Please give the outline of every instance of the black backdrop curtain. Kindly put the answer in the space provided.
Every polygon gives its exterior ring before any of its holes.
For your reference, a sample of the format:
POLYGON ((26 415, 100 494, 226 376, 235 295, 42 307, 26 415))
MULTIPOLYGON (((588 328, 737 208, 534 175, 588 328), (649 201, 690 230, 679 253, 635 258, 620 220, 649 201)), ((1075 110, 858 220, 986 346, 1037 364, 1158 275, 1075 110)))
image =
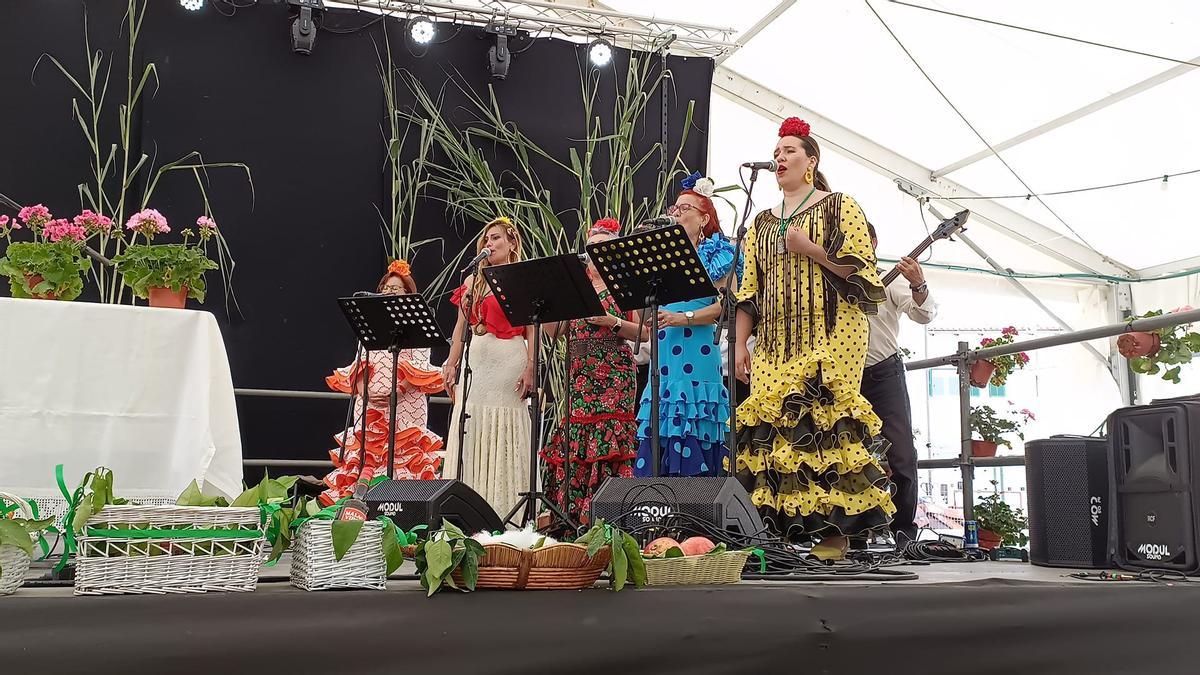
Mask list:
MULTIPOLYGON (((161 83, 155 94, 151 86, 134 121, 136 149, 165 164, 195 149, 209 162, 244 162, 252 168, 253 194, 239 169, 210 170, 209 198, 237 262, 232 284, 237 303, 227 303, 219 275, 211 274, 206 308, 220 320, 236 387, 323 391, 325 374, 353 359, 354 343, 333 298, 373 287, 387 262, 379 212, 388 204, 383 95, 378 66, 386 29, 395 66, 413 72, 430 91, 446 91, 442 114, 464 125, 471 119, 464 96, 447 82, 452 73, 479 93, 492 83, 503 114, 553 155, 564 159, 585 134, 580 79, 586 63, 586 46, 553 39, 519 42, 507 81, 492 81, 485 56, 493 40, 476 28, 444 26, 438 42, 419 55, 405 42, 405 22, 357 11, 327 10, 312 56, 293 54, 290 43, 291 11, 281 0, 263 0, 228 17, 214 10, 213 2, 197 13, 165 0, 151 2, 135 55, 140 63, 154 62, 161 83)), ((76 185, 89 179, 89 154, 70 109, 73 88, 51 63, 42 62, 31 82, 32 67, 44 51, 55 56, 72 72, 84 73, 84 3, 80 0, 5 0, 0 3, 0 190, 22 204, 45 202, 60 218, 79 212, 76 185)), ((316 459, 324 457, 346 412, 336 400, 238 398, 245 457, 316 459)), ((651 102, 637 129, 638 144, 646 150, 661 138, 661 95, 667 96, 669 148, 680 142, 688 100, 697 106, 682 160, 689 169, 705 167, 712 60, 668 57, 672 80, 651 102)), ((104 50, 114 66, 107 107, 107 138, 116 139, 116 106, 124 99, 125 35, 119 34, 126 0, 88 0, 86 10, 93 50, 104 50)), ((422 248, 413 262, 418 284, 428 282, 477 231, 479 223, 455 224, 442 204, 430 197, 419 210, 414 239, 443 237, 445 245, 422 248)), ((175 171, 162 180, 150 204, 165 214, 176 231, 192 224, 203 208, 192 174, 175 171)), ((616 89, 623 81, 630 54, 619 49, 612 65, 603 72, 596 110, 608 129, 616 89)), ((561 211, 578 204, 576 179, 561 170, 543 176, 561 211)), ((448 408, 432 406, 431 427, 444 433, 448 408)), ((657 165, 638 174, 639 190, 651 194, 657 165)), ((436 300, 446 330, 453 324, 447 301, 436 300)), ((512 164, 499 152, 492 167, 498 172, 512 164)), ((399 105, 411 104, 409 93, 398 85, 399 105)))

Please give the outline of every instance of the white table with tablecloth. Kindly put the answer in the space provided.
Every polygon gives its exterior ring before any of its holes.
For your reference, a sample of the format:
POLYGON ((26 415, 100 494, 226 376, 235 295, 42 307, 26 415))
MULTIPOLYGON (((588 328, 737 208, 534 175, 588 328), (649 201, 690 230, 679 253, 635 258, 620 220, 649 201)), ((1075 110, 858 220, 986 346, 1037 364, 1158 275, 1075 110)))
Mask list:
POLYGON ((194 479, 210 493, 239 494, 242 483, 242 451, 230 368, 218 324, 209 312, 88 303, 0 298, 0 489, 45 503, 59 501, 54 466, 63 463, 66 484, 73 489, 85 473, 101 465, 114 471, 116 495, 152 503, 170 503, 194 479))

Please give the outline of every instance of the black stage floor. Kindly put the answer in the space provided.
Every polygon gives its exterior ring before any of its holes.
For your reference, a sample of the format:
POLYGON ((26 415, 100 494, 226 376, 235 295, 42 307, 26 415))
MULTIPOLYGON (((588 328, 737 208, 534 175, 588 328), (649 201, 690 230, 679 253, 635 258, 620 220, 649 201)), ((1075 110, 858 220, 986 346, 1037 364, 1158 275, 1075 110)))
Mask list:
POLYGON ((1200 633, 1200 582, 1171 585, 1134 582, 1081 583, 1062 578, 1063 572, 1009 563, 935 565, 921 571, 921 581, 871 584, 746 582, 730 587, 663 587, 612 593, 600 587, 583 592, 508 592, 444 593, 427 600, 415 582, 391 581, 389 592, 302 592, 282 583, 262 583, 255 593, 172 596, 71 597, 69 588, 33 588, 0 600, 0 661, 4 673, 422 673, 563 673, 885 673, 944 674, 999 673, 1200 673, 1195 647, 1200 633))

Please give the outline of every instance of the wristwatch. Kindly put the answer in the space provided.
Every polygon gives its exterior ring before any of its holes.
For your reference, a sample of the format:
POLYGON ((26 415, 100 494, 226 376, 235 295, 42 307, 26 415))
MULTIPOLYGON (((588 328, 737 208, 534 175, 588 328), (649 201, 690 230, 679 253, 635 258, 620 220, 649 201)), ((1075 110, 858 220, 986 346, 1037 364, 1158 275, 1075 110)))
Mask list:
POLYGON ((927 282, 922 282, 921 284, 914 286, 910 285, 910 289, 914 294, 924 292, 928 290, 928 286, 927 282))
POLYGON ((683 313, 688 325, 690 326, 694 325, 694 321, 695 313, 689 310, 683 313))

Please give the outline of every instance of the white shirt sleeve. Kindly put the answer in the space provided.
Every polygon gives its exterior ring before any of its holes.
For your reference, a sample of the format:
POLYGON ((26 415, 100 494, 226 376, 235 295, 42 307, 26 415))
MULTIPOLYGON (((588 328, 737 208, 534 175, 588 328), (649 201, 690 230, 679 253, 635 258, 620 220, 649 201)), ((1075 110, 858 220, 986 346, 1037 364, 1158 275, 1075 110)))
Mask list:
POLYGON ((898 312, 905 314, 914 322, 920 324, 929 324, 937 315, 937 304, 930 291, 922 305, 916 305, 910 288, 906 283, 889 285, 889 291, 894 290, 894 299, 897 305, 898 312))

